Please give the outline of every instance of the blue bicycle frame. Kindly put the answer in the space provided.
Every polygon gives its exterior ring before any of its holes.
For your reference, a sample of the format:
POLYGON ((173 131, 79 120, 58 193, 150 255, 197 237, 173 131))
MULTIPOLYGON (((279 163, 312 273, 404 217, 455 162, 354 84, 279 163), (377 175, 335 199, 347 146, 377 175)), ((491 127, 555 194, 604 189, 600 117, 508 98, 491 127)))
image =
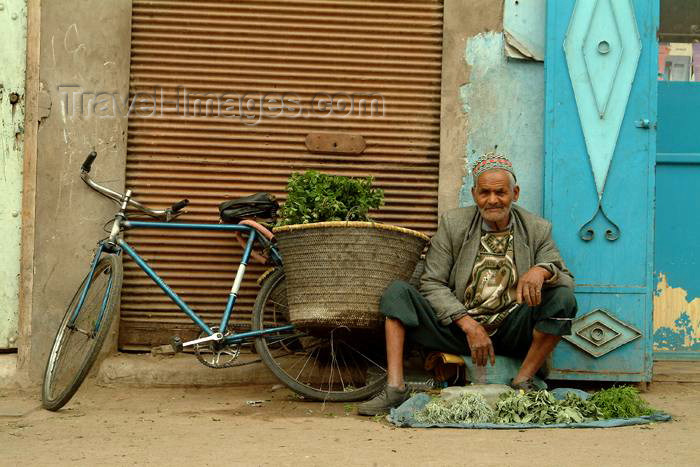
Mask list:
MULTIPOLYGON (((128 229, 142 228, 147 229, 202 230, 248 233, 248 238, 228 299, 219 327, 222 332, 227 329, 228 323, 233 310, 253 246, 259 233, 251 226, 235 224, 203 224, 152 222, 140 222, 123 220, 121 224, 123 228, 128 229)), ((135 262, 192 321, 205 333, 209 336, 215 335, 213 330, 174 292, 127 242, 120 238, 116 242, 119 248, 131 257, 135 262)), ((225 336, 220 342, 224 344, 233 344, 266 334, 292 330, 294 325, 286 325, 262 330, 251 331, 225 336)), ((92 278, 101 254, 105 251, 104 243, 100 245, 94 259, 89 277, 88 284, 92 278)), ((87 286, 81 296, 79 305, 76 310, 72 319, 74 321, 84 300, 87 290, 87 286)), ((271 246, 273 258, 279 259, 279 255, 274 246, 271 246)), ((95 327, 99 328, 102 312, 95 327)))
MULTIPOLYGON (((84 303, 89 287, 93 279, 100 258, 104 250, 104 245, 100 244, 92 263, 90 271, 86 280, 86 285, 80 294, 79 301, 72 314, 68 326, 70 328, 75 328, 75 323, 84 303)), ((107 288, 101 306, 100 312, 91 332, 91 336, 95 335, 100 327, 104 314, 106 308, 112 285, 112 275, 110 277, 107 288)))

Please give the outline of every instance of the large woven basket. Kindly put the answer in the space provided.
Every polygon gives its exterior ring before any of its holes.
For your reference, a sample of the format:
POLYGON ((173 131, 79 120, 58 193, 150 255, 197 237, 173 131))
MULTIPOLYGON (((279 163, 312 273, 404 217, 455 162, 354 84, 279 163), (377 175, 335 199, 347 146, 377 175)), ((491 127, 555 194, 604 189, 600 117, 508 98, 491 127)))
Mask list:
POLYGON ((283 258, 287 287, 287 296, 291 322, 301 328, 335 328, 343 326, 353 329, 378 329, 385 321, 379 311, 379 301, 384 290, 394 279, 409 280, 429 238, 422 233, 394 226, 367 222, 346 222, 342 221, 292 225, 275 228, 274 233, 283 258))

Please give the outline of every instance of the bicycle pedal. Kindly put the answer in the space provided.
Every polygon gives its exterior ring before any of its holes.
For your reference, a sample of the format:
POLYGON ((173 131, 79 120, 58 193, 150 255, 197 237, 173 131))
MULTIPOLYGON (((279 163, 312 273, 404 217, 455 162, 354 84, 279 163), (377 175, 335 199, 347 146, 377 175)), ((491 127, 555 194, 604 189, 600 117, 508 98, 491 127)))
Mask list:
POLYGON ((172 336, 170 340, 170 345, 172 349, 175 353, 182 352, 183 350, 183 343, 182 339, 178 336, 172 336))
POLYGON ((151 348, 151 355, 155 356, 160 355, 171 355, 175 353, 171 345, 169 344, 164 344, 166 345, 156 346, 151 348))

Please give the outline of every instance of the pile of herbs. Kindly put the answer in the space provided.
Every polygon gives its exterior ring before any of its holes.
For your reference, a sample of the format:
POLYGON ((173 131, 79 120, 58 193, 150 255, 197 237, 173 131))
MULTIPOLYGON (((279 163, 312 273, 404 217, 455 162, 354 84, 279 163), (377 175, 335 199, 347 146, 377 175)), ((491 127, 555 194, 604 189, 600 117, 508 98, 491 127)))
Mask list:
POLYGON ((453 401, 447 401, 438 398, 431 401, 414 416, 418 422, 434 424, 451 423, 495 423, 499 424, 522 423, 538 424, 542 425, 576 423, 614 418, 633 418, 653 413, 653 411, 641 397, 636 389, 631 387, 612 387, 598 392, 586 400, 572 393, 567 394, 564 400, 558 400, 549 392, 545 390, 529 392, 520 391, 501 394, 494 407, 489 406, 482 394, 468 393, 453 401))
POLYGON ((467 393, 451 401, 448 401, 438 398, 432 400, 420 411, 415 414, 415 419, 421 423, 439 424, 448 423, 492 423, 494 416, 494 412, 485 399, 482 394, 467 393))
POLYGON ((288 196, 286 201, 279 211, 279 220, 277 225, 304 224, 317 222, 334 221, 370 221, 369 210, 378 208, 383 204, 384 194, 382 190, 372 187, 373 177, 357 178, 325 174, 315 171, 308 171, 304 173, 295 173, 291 175, 287 188, 288 196))
POLYGON ((524 393, 524 391, 502 394, 495 408, 495 423, 522 423, 543 424, 580 423, 585 421, 598 420, 604 418, 601 412, 591 401, 581 399, 578 395, 568 394, 564 400, 558 400, 549 392, 545 390, 524 393))
POLYGON ((642 399, 637 389, 629 386, 622 386, 620 387, 614 387, 596 392, 590 399, 600 410, 604 418, 632 418, 645 415, 649 415, 655 411, 642 399))

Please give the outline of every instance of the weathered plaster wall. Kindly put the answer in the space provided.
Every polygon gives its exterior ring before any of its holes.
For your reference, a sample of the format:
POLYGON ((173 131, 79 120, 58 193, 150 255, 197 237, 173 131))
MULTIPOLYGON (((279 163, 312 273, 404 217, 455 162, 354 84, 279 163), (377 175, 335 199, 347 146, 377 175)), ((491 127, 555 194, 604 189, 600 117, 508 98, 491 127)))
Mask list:
POLYGON ((667 275, 659 274, 653 301, 654 313, 653 319, 654 335, 654 351, 697 352, 696 358, 700 358, 700 298, 689 295, 687 291, 680 287, 674 287, 668 283, 667 275))
MULTIPOLYGON (((471 204, 471 178, 468 174, 468 163, 484 152, 497 148, 511 157, 515 165, 521 190, 520 205, 536 213, 542 213, 544 78, 543 62, 506 59, 503 33, 504 1, 446 0, 444 16, 440 175, 439 212, 455 207, 471 204)), ((532 43, 523 39, 523 34, 535 29, 523 26, 531 22, 540 25, 544 1, 526 3, 507 5, 520 28, 514 31, 523 42, 532 43)))
MULTIPOLYGON (((521 195, 518 204, 535 213, 542 213, 544 120, 544 68, 541 62, 506 59, 505 55, 503 34, 496 32, 486 32, 470 38, 467 43, 465 53, 466 62, 471 69, 469 82, 460 89, 464 112, 467 116, 467 140, 463 155, 469 165, 483 153, 496 149, 510 158, 514 165, 521 191, 521 195)), ((464 206, 472 203, 471 193, 472 177, 466 175, 459 196, 460 205, 464 206)))
POLYGON ((530 0, 526 1, 512 0, 506 0, 504 4, 503 27, 506 42, 505 49, 507 56, 522 59, 530 59, 543 62, 545 54, 546 24, 546 0, 530 0))
MULTIPOLYGON (((85 92, 117 92, 121 96, 128 96, 129 72, 131 1, 64 0, 60 2, 41 2, 39 74, 40 86, 50 97, 50 109, 46 118, 42 118, 38 130, 36 160, 35 230, 33 260, 34 266, 30 300, 24 299, 32 306, 21 310, 29 315, 20 347, 22 368, 33 382, 39 381, 54 334, 68 302, 82 278, 97 241, 105 236, 101 226, 114 214, 114 204, 88 189, 79 178, 79 167, 86 156, 93 147, 99 155, 93 169, 95 179, 111 188, 124 190, 127 118, 101 118, 83 115, 58 90, 59 86, 72 85, 85 92)), ((40 95, 40 89, 34 88, 27 91, 40 95)))
POLYGON ((501 0, 445 0, 444 5, 442 86, 441 97, 441 125, 439 189, 439 213, 458 206, 460 191, 465 173, 464 152, 467 139, 466 131, 468 116, 463 111, 460 91, 463 85, 469 82, 470 67, 465 60, 466 43, 469 38, 485 31, 500 31, 502 27, 502 16, 503 6, 501 0))
POLYGON ((27 17, 25 0, 5 0, 0 5, 0 29, 2 36, 0 43, 0 120, 0 197, 0 249, 2 259, 0 263, 0 349, 17 348, 19 304, 19 277, 20 267, 22 170, 23 150, 26 49, 26 35, 27 17))

